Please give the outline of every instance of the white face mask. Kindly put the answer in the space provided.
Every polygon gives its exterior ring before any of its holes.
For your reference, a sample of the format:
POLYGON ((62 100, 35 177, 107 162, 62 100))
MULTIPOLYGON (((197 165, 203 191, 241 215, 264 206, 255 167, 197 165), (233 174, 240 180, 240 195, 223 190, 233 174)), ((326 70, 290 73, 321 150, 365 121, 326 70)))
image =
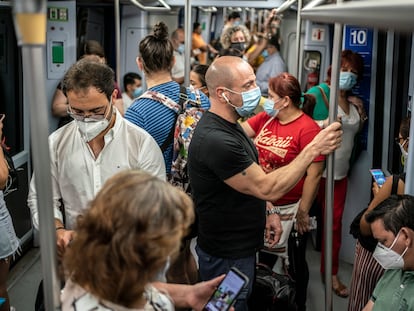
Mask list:
POLYGON ((392 249, 396 242, 399 236, 400 232, 399 232, 390 247, 388 248, 382 244, 383 243, 378 242, 375 250, 374 251, 373 256, 380 265, 385 269, 404 269, 404 261, 403 257, 409 248, 407 247, 401 255, 396 252, 392 249))
MULTIPOLYGON (((83 121, 77 120, 75 119, 77 125, 82 137, 85 141, 86 142, 88 142, 92 140, 105 130, 106 130, 109 125, 110 121, 110 120, 107 119, 107 115, 101 120, 97 120, 89 118, 85 118, 83 121)), ((108 109, 108 114, 110 110, 112 113, 112 104, 108 109)))

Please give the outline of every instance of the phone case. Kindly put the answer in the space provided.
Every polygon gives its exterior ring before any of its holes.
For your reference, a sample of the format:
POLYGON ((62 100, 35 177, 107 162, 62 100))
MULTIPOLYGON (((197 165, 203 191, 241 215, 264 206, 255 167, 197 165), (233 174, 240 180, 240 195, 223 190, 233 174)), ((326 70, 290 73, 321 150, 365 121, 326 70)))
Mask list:
POLYGON ((380 188, 385 182, 386 180, 384 173, 379 169, 371 169, 370 171, 374 179, 380 188))
POLYGON ((228 311, 235 301, 241 290, 245 287, 248 282, 248 278, 241 272, 237 269, 233 267, 229 271, 226 276, 223 280, 218 286, 203 309, 203 311, 228 311))

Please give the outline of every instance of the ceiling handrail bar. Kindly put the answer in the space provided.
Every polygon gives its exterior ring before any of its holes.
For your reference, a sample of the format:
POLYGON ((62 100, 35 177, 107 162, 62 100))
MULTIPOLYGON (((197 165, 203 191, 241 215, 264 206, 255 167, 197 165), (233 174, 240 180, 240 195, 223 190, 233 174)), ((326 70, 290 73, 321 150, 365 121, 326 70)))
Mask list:
POLYGON ((414 30, 414 24, 412 20, 412 13, 414 9, 414 2, 411 0, 396 0, 392 1, 386 0, 364 0, 366 1, 349 2, 345 2, 341 4, 333 5, 326 5, 309 8, 304 7, 301 12, 302 18, 314 21, 333 24, 336 22, 338 23, 372 27, 383 29, 392 29, 410 32, 414 30))
POLYGON ((145 11, 170 11, 171 9, 171 7, 163 0, 157 0, 163 7, 150 6, 146 6, 137 0, 130 0, 130 2, 141 9, 145 11))

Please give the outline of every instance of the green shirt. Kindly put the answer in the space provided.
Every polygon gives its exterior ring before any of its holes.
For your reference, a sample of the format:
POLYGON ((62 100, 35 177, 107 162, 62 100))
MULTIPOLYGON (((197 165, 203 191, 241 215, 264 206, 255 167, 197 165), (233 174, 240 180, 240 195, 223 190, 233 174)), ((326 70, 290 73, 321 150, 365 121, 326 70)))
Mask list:
POLYGON ((371 299, 374 303, 373 311, 405 311, 414 310, 414 271, 404 271, 400 269, 394 269, 392 270, 386 270, 384 274, 377 284, 372 295, 371 299))
POLYGON ((328 118, 328 108, 327 108, 323 97, 321 91, 319 87, 321 87, 324 91, 329 103, 330 89, 329 85, 325 83, 322 83, 317 86, 315 86, 309 89, 309 90, 305 93, 310 94, 315 96, 316 102, 313 113, 313 119, 316 120, 323 120, 327 118, 328 118))

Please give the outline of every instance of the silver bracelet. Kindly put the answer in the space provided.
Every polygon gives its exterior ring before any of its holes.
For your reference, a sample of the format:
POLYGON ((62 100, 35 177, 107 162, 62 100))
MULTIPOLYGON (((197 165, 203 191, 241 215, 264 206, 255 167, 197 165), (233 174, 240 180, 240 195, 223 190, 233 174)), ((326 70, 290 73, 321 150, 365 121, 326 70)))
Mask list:
POLYGON ((274 206, 270 209, 267 209, 266 211, 266 215, 268 216, 273 214, 277 214, 280 215, 281 213, 280 208, 278 206, 274 206))

